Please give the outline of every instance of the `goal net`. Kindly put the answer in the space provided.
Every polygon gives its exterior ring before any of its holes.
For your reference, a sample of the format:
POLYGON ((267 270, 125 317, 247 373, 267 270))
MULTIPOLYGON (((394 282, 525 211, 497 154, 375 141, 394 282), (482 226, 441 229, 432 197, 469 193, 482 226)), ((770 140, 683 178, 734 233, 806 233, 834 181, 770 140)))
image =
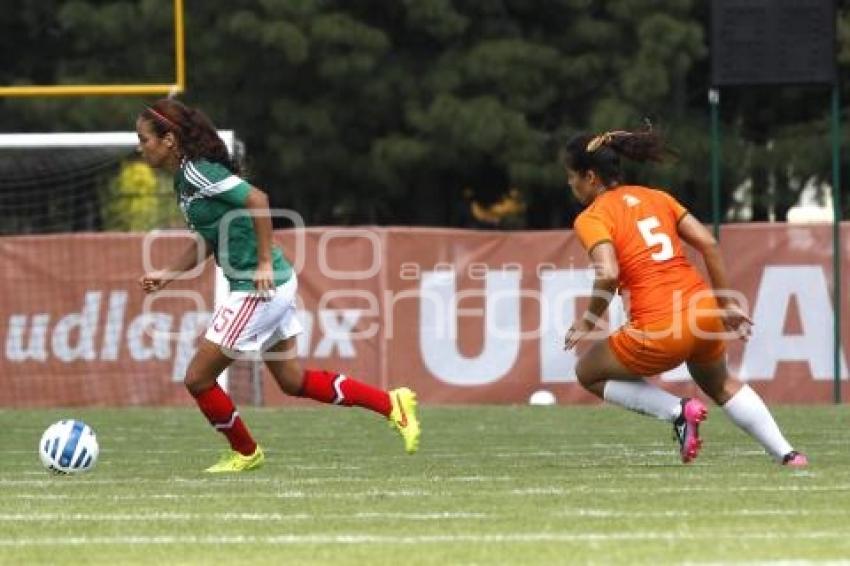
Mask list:
MULTIPOLYGON (((173 193, 171 176, 150 169, 136 154, 137 137, 134 131, 74 134, 1 134, 0 141, 0 264, 4 300, 0 304, 0 337, 3 345, 1 367, 5 387, 0 390, 0 407, 95 405, 176 404, 187 402, 181 380, 198 339, 215 305, 226 292, 226 283, 211 265, 187 279, 176 282, 164 293, 145 297, 136 281, 148 269, 165 267, 190 241, 173 193)), ((237 362, 222 381, 241 402, 259 402, 256 369, 250 362, 237 362)), ((231 130, 219 132, 231 152, 236 142, 231 130)))

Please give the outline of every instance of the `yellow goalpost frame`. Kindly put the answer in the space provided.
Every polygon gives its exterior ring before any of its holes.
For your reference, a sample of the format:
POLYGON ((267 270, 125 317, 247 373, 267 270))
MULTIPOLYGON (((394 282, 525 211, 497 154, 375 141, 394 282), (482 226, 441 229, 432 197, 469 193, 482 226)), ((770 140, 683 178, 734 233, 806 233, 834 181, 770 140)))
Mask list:
POLYGON ((184 31, 184 13, 183 0, 174 0, 174 14, 175 83, 171 84, 146 84, 82 85, 46 85, 12 86, 0 87, 0 97, 55 96, 119 95, 146 95, 163 94, 167 95, 181 93, 185 90, 185 54, 184 31))

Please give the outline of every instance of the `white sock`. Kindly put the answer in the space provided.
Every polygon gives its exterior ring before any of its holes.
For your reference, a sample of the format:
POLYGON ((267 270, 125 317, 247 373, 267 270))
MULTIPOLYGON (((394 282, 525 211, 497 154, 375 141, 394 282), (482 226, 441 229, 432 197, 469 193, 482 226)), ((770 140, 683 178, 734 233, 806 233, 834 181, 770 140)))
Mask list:
POLYGON ((619 405, 627 409, 643 414, 651 415, 663 420, 673 422, 681 414, 681 399, 658 387, 643 380, 627 381, 607 380, 602 394, 606 401, 619 405))
POLYGON ((792 451, 792 447, 783 436, 766 405, 757 393, 745 384, 723 407, 724 411, 735 424, 755 439, 777 460, 781 460, 788 452, 792 451))

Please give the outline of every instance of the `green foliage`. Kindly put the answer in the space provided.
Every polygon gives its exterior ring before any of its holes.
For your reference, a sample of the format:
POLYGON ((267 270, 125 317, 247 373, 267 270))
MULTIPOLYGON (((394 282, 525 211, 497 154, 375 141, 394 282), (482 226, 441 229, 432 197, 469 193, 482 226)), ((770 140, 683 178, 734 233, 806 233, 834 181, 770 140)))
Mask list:
MULTIPOLYGON (((188 90, 185 100, 206 110, 220 127, 233 128, 246 143, 253 180, 271 194, 274 205, 296 207, 311 224, 340 222, 333 212, 338 202, 346 202, 346 222, 446 223, 473 171, 482 164, 510 175, 510 184, 524 192, 534 227, 569 225, 573 212, 556 159, 558 145, 576 131, 636 128, 648 117, 673 142, 681 159, 662 168, 635 170, 640 177, 668 183, 702 219, 709 217, 708 114, 706 99, 710 69, 707 41, 708 3, 689 0, 423 0, 233 0, 224 11, 218 3, 187 2, 186 21, 188 90)), ((0 38, 0 81, 10 83, 161 82, 173 75, 170 10, 163 9, 161 0, 59 0, 19 3, 18 9, 4 12, 16 18, 0 38)), ((728 89, 723 89, 723 184, 727 191, 766 168, 780 179, 791 162, 795 176, 825 175, 823 136, 829 105, 825 89, 728 89)), ((0 99, 0 117, 6 130, 125 130, 131 127, 144 98, 0 99)), ((850 92, 850 10, 839 10, 838 55, 842 92, 850 92)), ((791 180, 776 191, 790 191, 791 180)))
POLYGON ((404 5, 407 11, 407 22, 409 27, 423 31, 433 38, 439 41, 447 42, 460 36, 468 27, 469 19, 454 9, 451 0, 404 0, 404 5))
POLYGON ((123 163, 120 172, 101 192, 103 229, 114 231, 146 231, 156 228, 162 228, 178 225, 181 219, 170 185, 170 179, 160 176, 145 163, 136 160, 123 163))

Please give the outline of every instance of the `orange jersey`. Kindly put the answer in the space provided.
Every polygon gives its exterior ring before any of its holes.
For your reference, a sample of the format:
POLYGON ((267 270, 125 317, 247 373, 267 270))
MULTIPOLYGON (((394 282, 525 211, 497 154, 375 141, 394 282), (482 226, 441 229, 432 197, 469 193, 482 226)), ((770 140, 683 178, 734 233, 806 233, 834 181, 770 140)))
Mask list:
POLYGON ((601 193, 577 218, 574 227, 585 248, 590 252, 596 245, 607 241, 613 244, 619 264, 619 277, 620 293, 624 295, 631 324, 640 326, 668 318, 687 307, 690 298, 694 293, 709 288, 698 272, 684 255, 677 229, 678 222, 687 214, 687 210, 666 192, 639 186, 620 186, 601 193))

